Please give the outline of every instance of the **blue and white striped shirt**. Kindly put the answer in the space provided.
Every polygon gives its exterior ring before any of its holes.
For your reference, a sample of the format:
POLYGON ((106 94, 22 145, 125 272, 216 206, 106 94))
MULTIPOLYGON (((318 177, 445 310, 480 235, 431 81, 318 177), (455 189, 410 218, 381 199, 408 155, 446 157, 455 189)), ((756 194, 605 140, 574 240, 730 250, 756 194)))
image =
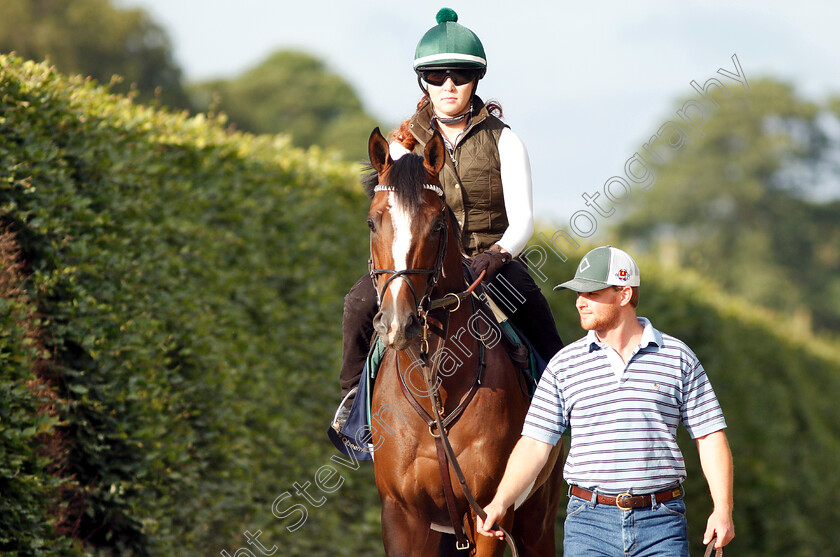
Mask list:
POLYGON ((684 460, 676 441, 677 426, 682 422, 693 439, 725 428, 726 424, 715 394, 703 368, 694 353, 682 341, 654 329, 646 318, 637 318, 644 329, 640 344, 626 365, 612 348, 598 341, 594 331, 560 351, 551 361, 543 374, 527 415, 521 434, 551 444, 556 444, 567 427, 571 427, 571 445, 564 470, 564 477, 568 483, 607 494, 627 492, 638 494, 655 492, 682 482, 686 476, 684 460))

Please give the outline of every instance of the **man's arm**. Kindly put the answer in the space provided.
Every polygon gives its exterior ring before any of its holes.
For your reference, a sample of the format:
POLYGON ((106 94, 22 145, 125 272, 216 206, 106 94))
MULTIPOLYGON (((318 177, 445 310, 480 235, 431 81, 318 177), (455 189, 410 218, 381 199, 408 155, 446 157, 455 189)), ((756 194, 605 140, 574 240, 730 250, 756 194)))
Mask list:
POLYGON ((714 505, 714 509, 707 522, 707 527, 704 536, 703 543, 708 544, 714 535, 718 535, 714 548, 721 548, 730 542, 734 537, 734 524, 732 519, 733 503, 733 461, 727 438, 723 430, 700 437, 696 440, 702 468, 708 483, 714 505))
POLYGON ((477 531, 486 536, 495 536, 502 540, 504 534, 499 530, 491 530, 493 525, 528 487, 532 484, 547 461, 553 445, 523 435, 515 446, 507 463, 506 469, 493 500, 483 509, 487 514, 487 521, 482 521, 481 516, 477 517, 477 531))

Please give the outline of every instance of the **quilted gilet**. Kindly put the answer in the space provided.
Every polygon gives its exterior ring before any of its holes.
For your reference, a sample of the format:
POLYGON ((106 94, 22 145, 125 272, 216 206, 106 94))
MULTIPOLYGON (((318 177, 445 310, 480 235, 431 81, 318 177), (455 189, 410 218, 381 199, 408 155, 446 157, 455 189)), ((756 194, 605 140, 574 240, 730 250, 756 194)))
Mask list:
MULTIPOLYGON (((471 121, 454 150, 450 153, 440 177, 447 201, 462 229, 461 242, 466 253, 472 256, 483 251, 500 239, 508 226, 501 177, 498 143, 502 130, 508 126, 499 119, 489 113, 481 100, 475 96, 471 121)), ((433 137, 432 108, 431 102, 418 111, 409 121, 409 129, 418 142, 414 151, 422 156, 426 143, 433 137)))

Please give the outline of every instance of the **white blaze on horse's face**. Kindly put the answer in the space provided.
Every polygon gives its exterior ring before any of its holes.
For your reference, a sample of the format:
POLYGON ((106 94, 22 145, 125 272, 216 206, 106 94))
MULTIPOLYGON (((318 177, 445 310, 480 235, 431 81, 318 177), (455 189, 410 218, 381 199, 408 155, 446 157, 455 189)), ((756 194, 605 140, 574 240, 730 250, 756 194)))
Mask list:
MULTIPOLYGON (((393 269, 398 272, 408 269, 408 256, 413 237, 411 225, 411 216, 407 207, 397 201, 394 192, 390 192, 388 197, 389 203, 389 211, 393 228, 392 256, 393 260, 393 269)), ((408 279, 404 275, 390 283, 388 287, 393 300, 397 299, 401 288, 408 287, 405 283, 408 279)), ((395 311, 388 329, 389 338, 401 328, 395 311)))

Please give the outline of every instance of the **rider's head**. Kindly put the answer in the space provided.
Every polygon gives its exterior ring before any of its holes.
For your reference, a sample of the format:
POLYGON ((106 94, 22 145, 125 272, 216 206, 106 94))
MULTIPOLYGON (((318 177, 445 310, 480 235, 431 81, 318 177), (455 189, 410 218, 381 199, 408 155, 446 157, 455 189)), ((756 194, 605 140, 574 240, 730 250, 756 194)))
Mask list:
POLYGON ((477 83, 485 74, 487 65, 485 52, 482 44, 477 35, 467 28, 457 23, 458 17, 454 11, 448 8, 442 8, 437 14, 436 19, 438 24, 425 33, 416 47, 414 62, 414 69, 418 76, 418 83, 423 92, 427 93, 424 83, 435 86, 442 86, 449 78, 457 86, 474 83, 471 95, 474 94, 477 83))

